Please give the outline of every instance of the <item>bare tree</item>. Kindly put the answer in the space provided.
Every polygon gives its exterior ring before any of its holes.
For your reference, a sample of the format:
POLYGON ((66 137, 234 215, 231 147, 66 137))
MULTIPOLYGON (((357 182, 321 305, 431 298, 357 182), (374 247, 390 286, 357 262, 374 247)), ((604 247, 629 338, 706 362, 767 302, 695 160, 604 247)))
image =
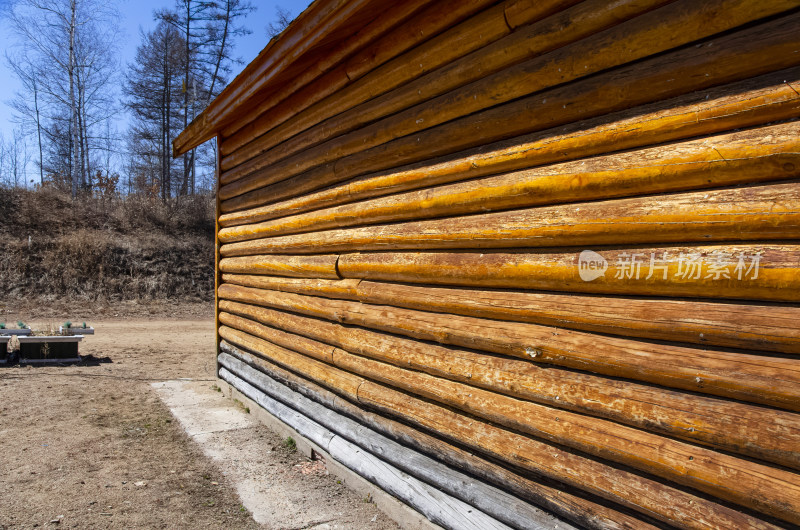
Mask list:
MULTIPOLYGON (((183 40, 178 30, 163 21, 153 31, 143 34, 134 61, 128 68, 123 90, 126 106, 132 114, 133 120, 128 138, 129 150, 133 169, 141 175, 156 174, 144 168, 155 163, 162 200, 171 197, 174 178, 171 151, 171 141, 180 132, 181 106, 181 84, 183 72, 183 40)), ((148 189, 154 183, 147 182, 148 189)))
MULTIPOLYGON (((155 17, 175 27, 182 34, 184 55, 182 91, 183 126, 184 128, 207 106, 210 101, 226 85, 231 63, 235 60, 232 56, 234 38, 251 32, 237 22, 255 9, 248 0, 176 0, 173 9, 156 10, 155 17)), ((194 193, 196 182, 196 170, 197 154, 195 148, 183 157, 184 170, 180 188, 180 194, 194 193)))
POLYGON ((267 36, 271 39, 278 35, 291 23, 294 18, 289 10, 281 6, 275 6, 275 19, 267 24, 265 28, 267 36))
MULTIPOLYGON (((113 60, 116 13, 109 4, 100 0, 15 0, 9 12, 10 27, 16 34, 25 59, 14 71, 22 78, 27 70, 33 76, 27 90, 33 89, 35 113, 37 117, 37 134, 51 139, 56 132, 68 135, 69 145, 67 166, 72 194, 76 196, 80 188, 89 186, 91 182, 91 129, 104 119, 108 119, 113 99, 107 96, 113 83, 116 67, 113 60), (43 132, 43 121, 47 121, 50 132, 43 132), (57 123, 65 121, 67 126, 57 123)), ((40 150, 40 166, 44 166, 44 145, 40 150)), ((39 177, 44 178, 45 171, 42 167, 39 177)))

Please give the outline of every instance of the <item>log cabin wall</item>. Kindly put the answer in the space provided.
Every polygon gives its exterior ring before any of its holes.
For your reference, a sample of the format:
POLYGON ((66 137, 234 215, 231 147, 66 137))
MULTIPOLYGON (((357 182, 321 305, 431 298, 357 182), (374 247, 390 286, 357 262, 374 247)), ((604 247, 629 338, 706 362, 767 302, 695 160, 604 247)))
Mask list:
MULTIPOLYGON (((218 300, 221 376, 241 389, 285 388, 324 411, 303 413, 322 424, 325 411, 338 414, 330 429, 351 421, 358 427, 337 433, 382 459, 392 443, 512 500, 496 510, 458 486, 447 492, 508 527, 539 526, 525 506, 537 507, 578 528, 776 528, 800 526, 800 121, 800 4, 795 0, 506 0, 350 2, 338 28, 317 12, 332 2, 316 2, 294 26, 319 39, 293 56, 283 34, 263 54, 296 61, 254 89, 252 76, 233 88, 239 104, 216 108, 175 144, 178 152, 209 135, 219 137, 218 300), (367 447, 358 425, 384 440, 367 447)), ((393 464, 417 477, 421 464, 393 464)), ((299 410, 300 397, 284 398, 274 397, 299 410)), ((466 527, 471 523, 437 519, 443 526, 466 527)))

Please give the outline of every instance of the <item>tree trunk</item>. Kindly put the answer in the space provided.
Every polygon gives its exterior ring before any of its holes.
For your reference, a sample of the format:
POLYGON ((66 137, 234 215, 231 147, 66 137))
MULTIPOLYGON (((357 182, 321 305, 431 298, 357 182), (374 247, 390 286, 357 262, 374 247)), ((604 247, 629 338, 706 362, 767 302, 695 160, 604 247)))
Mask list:
POLYGON ((79 182, 79 167, 80 147, 78 139, 78 115, 76 102, 75 85, 75 73, 76 69, 75 58, 75 41, 77 0, 71 0, 70 5, 69 48, 69 65, 68 69, 69 83, 69 93, 71 120, 71 181, 72 197, 77 198, 79 182))

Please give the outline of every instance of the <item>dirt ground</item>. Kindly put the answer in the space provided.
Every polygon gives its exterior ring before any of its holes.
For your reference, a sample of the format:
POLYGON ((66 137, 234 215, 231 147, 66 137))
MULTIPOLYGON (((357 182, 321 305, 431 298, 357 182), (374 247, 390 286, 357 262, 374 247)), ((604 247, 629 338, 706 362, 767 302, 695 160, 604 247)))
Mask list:
MULTIPOLYGON (((81 345, 81 355, 93 354, 99 361, 85 365, 36 367, 24 366, 0 367, 0 529, 42 527, 105 528, 258 528, 225 476, 183 431, 151 386, 153 382, 186 378, 214 385, 213 326, 210 307, 198 305, 194 310, 174 311, 180 318, 164 316, 170 309, 128 311, 110 306, 101 320, 92 319, 90 310, 77 310, 70 320, 94 324, 96 335, 87 337, 81 345), (157 314, 150 319, 132 315, 157 314)), ((288 487, 307 492, 296 507, 302 511, 313 503, 336 503, 337 509, 348 515, 351 525, 322 525, 315 528, 398 528, 384 514, 341 484, 317 462, 310 464, 306 458, 284 446, 283 440, 263 426, 259 433, 276 473, 264 480, 281 480, 288 487)), ((60 323, 44 311, 45 319, 27 311, 7 312, 0 319, 15 323, 16 319, 47 326, 60 323)))

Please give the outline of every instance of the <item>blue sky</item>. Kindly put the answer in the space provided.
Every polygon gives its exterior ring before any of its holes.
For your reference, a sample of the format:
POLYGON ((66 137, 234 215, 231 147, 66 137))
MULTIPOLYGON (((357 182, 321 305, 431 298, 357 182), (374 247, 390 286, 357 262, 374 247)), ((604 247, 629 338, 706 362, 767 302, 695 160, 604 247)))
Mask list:
MULTIPOLYGON (((146 31, 154 27, 153 14, 155 9, 173 6, 173 0, 116 0, 121 15, 120 24, 120 53, 119 60, 123 68, 132 61, 139 41, 140 28, 146 31)), ((309 5, 310 0, 283 0, 275 1, 251 0, 257 9, 246 19, 245 24, 254 33, 238 39, 234 53, 248 63, 253 60, 269 41, 264 27, 275 18, 276 5, 289 10, 294 18, 309 5)), ((9 34, 6 22, 0 19, 0 133, 6 138, 11 137, 14 126, 12 120, 13 114, 7 103, 13 97, 19 86, 6 65, 4 57, 5 50, 13 43, 13 36, 9 34)), ((123 130, 126 123, 126 116, 120 116, 117 126, 123 130)), ((0 0, 0 7, 7 5, 12 0, 0 0)), ((239 72, 244 65, 235 67, 235 73, 239 72)), ((29 171, 33 171, 32 163, 29 171)))

